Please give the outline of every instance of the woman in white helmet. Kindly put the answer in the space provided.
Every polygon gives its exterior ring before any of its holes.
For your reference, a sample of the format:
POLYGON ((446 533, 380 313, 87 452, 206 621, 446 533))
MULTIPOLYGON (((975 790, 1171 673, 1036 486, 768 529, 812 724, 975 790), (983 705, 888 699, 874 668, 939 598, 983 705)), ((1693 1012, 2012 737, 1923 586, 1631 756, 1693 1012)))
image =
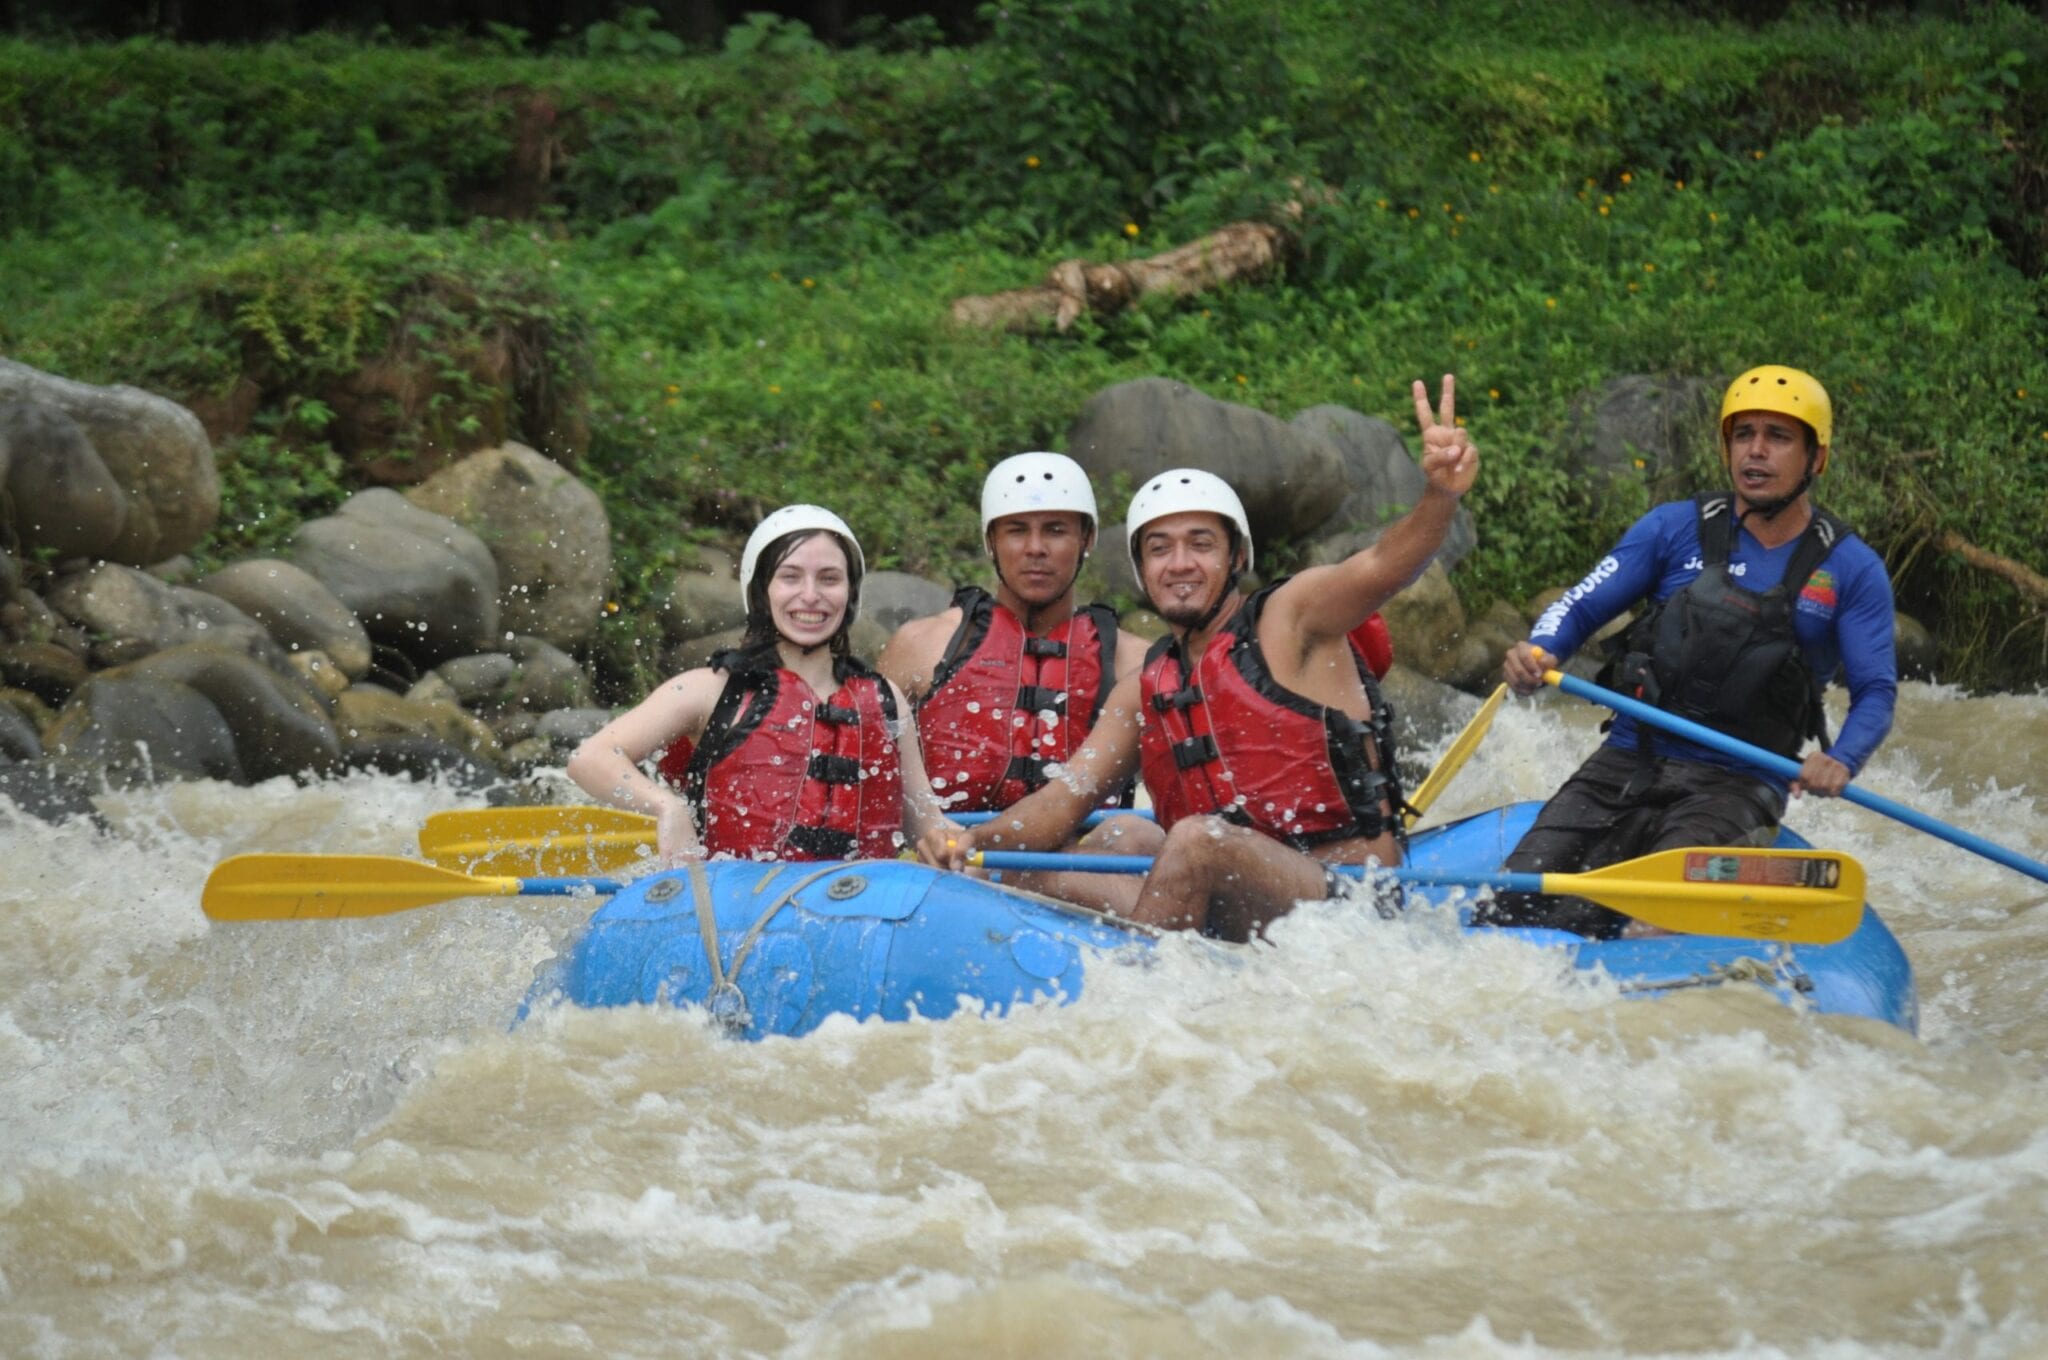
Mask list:
POLYGON ((742 556, 740 581, 749 616, 741 646, 676 677, 583 743, 567 766, 570 777, 600 802, 654 816, 663 864, 716 855, 761 859, 889 858, 940 820, 926 787, 914 726, 901 720, 907 709, 901 690, 850 655, 849 632, 856 616, 865 556, 841 518, 817 506, 795 505, 771 513, 751 535, 742 556), (691 752, 676 784, 648 773, 642 764, 666 749, 691 752))

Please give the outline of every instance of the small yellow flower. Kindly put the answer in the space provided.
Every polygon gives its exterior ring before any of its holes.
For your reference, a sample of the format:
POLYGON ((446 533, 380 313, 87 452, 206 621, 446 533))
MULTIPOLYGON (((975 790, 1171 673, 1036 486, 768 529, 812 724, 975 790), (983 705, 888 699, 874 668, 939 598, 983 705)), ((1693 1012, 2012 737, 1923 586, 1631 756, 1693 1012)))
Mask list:
POLYGON ((1489 400, 1497 401, 1500 397, 1500 391, 1496 388, 1488 388, 1488 394, 1489 400))
POLYGON ((1554 309, 1557 304, 1555 297, 1549 297, 1544 300, 1546 308, 1554 309))
POLYGON ((1466 418, 1462 416, 1459 416, 1454 419, 1455 426, 1462 428, 1466 425, 1466 418))
POLYGON ((1633 460, 1634 467, 1639 470, 1646 468, 1646 460, 1639 458, 1633 460))
POLYGON ((1621 183, 1628 184, 1632 182, 1632 173, 1628 172, 1622 172, 1619 178, 1621 183))
POLYGON ((1675 180, 1675 190, 1681 192, 1685 190, 1685 181, 1681 180, 1675 180))
POLYGON ((1718 212, 1710 212, 1709 215, 1710 222, 1718 222, 1719 218, 1718 212))
POLYGON ((1642 267, 1645 272, 1655 272, 1658 266, 1653 262, 1645 262, 1642 267))
POLYGON ((1463 223, 1466 219, 1464 214, 1460 213, 1461 214, 1454 214, 1453 222, 1463 223))
POLYGON ((1752 151, 1751 155, 1754 160, 1760 161, 1765 158, 1766 154, 1764 150, 1759 149, 1752 151))
POLYGON ((666 385, 664 391, 670 395, 675 395, 680 392, 680 388, 678 384, 671 383, 666 385))
POLYGON ((783 388, 778 384, 770 384, 767 390, 772 395, 779 395, 783 388))
POLYGON ((1589 177, 1584 180, 1584 186, 1590 188, 1594 186, 1596 182, 1593 178, 1589 177))
POLYGON ((1609 206, 1605 204, 1600 204, 1597 210, 1599 215, 1604 217, 1610 215, 1610 210, 1609 206))
POLYGON ((1240 372, 1235 375, 1235 380, 1238 385, 1248 385, 1248 376, 1240 372))
POLYGON ((2016 398, 2024 400, 2027 396, 2027 390, 2023 387, 2016 390, 2016 398))
POLYGON ((870 402, 870 407, 872 411, 880 413, 884 408, 883 404, 878 398, 870 402))
POLYGON ((1381 198, 1376 201, 1378 209, 1385 210, 1389 205, 1388 200, 1381 198))
POLYGON ((1465 341, 1465 346, 1468 350, 1475 349, 1478 343, 1476 339, 1469 339, 1465 341))
MULTIPOLYGON (((1355 375, 1351 380, 1352 386, 1362 386, 1362 379, 1355 375)), ((2044 438, 2048 438, 2048 432, 2044 432, 2044 438)))
POLYGON ((772 281, 781 282, 784 276, 778 271, 771 271, 769 276, 772 281))
POLYGON ((1411 207, 1407 211, 1407 216, 1411 219, 1419 218, 1419 209, 1411 207))
POLYGON ((1602 205, 1611 205, 1614 201, 1614 197, 1611 195, 1603 195, 1601 201, 1602 205))
POLYGON ((620 610, 620 606, 617 601, 607 600, 604 605, 604 612, 608 614, 617 614, 620 610))
POLYGON ((1200 315, 1205 319, 1209 319, 1211 315, 1210 309, 1203 308, 1200 315))
POLYGON ((1639 283, 1632 281, 1627 284, 1627 291, 1632 293, 1639 291, 1639 283))
POLYGON ((1140 233, 1140 228, 1137 223, 1127 222, 1123 229, 1125 235, 1130 238, 1136 238, 1140 233))
POLYGON ((1453 205, 1449 203, 1444 203, 1442 206, 1444 212, 1449 213, 1453 211, 1453 205))
POLYGON ((1455 238, 1461 234, 1461 228, 1454 226, 1449 229, 1449 235, 1455 238))
POLYGON ((811 289, 815 287, 815 280, 809 277, 806 277, 801 280, 801 286, 805 289, 811 289))
POLYGON ((1489 184, 1489 193, 1497 196, 1500 192, 1500 188, 1497 183, 1489 184))
POLYGON ((1040 167, 1041 163, 1040 158, 1035 155, 1027 157, 1025 162, 1028 169, 1036 169, 1040 167))
POLYGON ((1482 160, 1482 156, 1479 151, 1475 150, 1468 153, 1468 159, 1473 163, 1478 163, 1482 160))

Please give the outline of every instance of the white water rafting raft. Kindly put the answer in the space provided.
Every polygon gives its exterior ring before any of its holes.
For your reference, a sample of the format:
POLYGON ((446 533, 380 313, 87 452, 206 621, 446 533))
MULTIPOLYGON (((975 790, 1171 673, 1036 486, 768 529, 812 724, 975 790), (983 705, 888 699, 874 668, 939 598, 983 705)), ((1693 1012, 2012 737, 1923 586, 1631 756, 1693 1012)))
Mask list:
MULTIPOLYGON (((528 999, 528 1005, 564 1002, 586 1007, 650 1004, 703 1005, 737 1036, 802 1035, 835 1014, 892 1020, 945 1017, 969 1002, 997 1013, 1017 1003, 1072 1000, 1083 993, 1091 969, 1142 959, 1153 934, 995 884, 905 861, 795 864, 723 862, 659 873, 627 884, 604 904, 528 999)), ((1578 969, 1604 969, 1627 990, 1649 994, 1703 986, 1760 985, 1819 1012, 1871 1017, 1914 1031, 1918 1009, 1910 963, 1876 911, 1862 908, 1847 935, 1831 943, 1791 943, 1781 938, 1690 933, 1598 942, 1555 930, 1516 928, 1498 932, 1559 953, 1578 969)), ((1491 877, 1539 805, 1513 805, 1415 835, 1407 872, 1421 878, 1491 877)), ((1404 888, 1408 907, 1470 900, 1466 889, 1410 885, 1404 888)), ((1797 835, 1782 833, 1780 848, 1805 848, 1797 835)))

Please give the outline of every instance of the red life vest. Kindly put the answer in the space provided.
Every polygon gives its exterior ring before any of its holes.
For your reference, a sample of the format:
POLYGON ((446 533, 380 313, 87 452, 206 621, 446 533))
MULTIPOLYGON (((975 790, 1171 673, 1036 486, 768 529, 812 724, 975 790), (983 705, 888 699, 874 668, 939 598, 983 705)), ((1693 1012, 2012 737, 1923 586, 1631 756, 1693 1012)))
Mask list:
POLYGON ((934 672, 931 687, 915 706, 924 764, 942 808, 949 812, 1000 810, 1046 783, 1045 765, 1068 760, 1092 728, 1115 681, 1116 619, 1109 607, 1095 604, 1076 611, 1063 623, 1041 635, 1028 634, 1017 616, 983 589, 971 585, 957 590, 953 600, 963 616, 934 672))
POLYGON ((897 746, 888 729, 897 716, 888 683, 858 661, 842 660, 835 670, 840 687, 822 704, 802 678, 783 668, 742 669, 735 653, 713 658, 712 664, 729 670, 728 679, 688 765, 683 785, 696 811, 699 835, 708 853, 755 859, 808 860, 896 857, 901 841, 903 798, 897 746))
POLYGON ((1390 631, 1382 616, 1375 612, 1348 634, 1351 643, 1363 658, 1376 679, 1384 679, 1393 664, 1394 652, 1390 631))
POLYGON ((1391 829, 1401 836, 1404 801, 1396 780, 1390 713, 1363 658, 1353 653, 1373 716, 1366 722, 1288 690, 1274 680, 1257 640, 1257 622, 1274 586, 1255 592, 1208 644, 1190 679, 1178 637, 1164 637, 1149 651, 1141 681, 1140 734, 1141 769, 1160 824, 1167 828, 1184 816, 1214 813, 1298 848, 1349 838, 1376 838, 1391 829))

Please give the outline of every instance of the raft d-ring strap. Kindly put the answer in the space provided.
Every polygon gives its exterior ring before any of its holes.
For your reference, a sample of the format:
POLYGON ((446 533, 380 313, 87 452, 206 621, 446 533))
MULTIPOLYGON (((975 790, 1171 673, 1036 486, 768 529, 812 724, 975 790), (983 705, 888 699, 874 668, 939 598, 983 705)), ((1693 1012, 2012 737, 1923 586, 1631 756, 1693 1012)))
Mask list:
POLYGON ((723 963, 719 946, 719 935, 709 879, 700 861, 688 865, 695 911, 713 984, 705 1004, 723 1028, 734 1034, 744 1030, 752 1022, 749 1009, 735 981, 753 945, 769 923, 801 890, 845 866, 835 862, 796 880, 759 915, 736 946, 729 970, 723 963))

